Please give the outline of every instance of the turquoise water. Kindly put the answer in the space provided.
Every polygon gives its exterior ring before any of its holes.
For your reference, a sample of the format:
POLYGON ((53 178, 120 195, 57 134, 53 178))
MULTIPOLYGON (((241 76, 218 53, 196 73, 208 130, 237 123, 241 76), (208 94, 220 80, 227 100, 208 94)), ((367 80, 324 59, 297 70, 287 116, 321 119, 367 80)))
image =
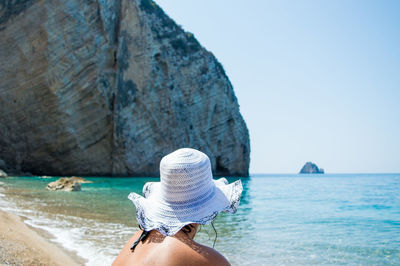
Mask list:
MULTIPOLYGON (((215 248, 227 257, 233 265, 352 265, 400 265, 400 174, 351 174, 327 175, 254 175, 249 178, 242 178, 244 190, 238 212, 234 215, 220 214, 214 222, 218 235, 215 248)), ((137 229, 134 207, 126 197, 132 191, 140 193, 144 182, 159 180, 152 178, 88 178, 94 184, 82 184, 82 192, 51 192, 45 190, 46 184, 56 179, 42 179, 38 177, 19 177, 0 180, 0 208, 25 216, 28 224, 48 231, 54 235, 54 240, 88 260, 88 265, 109 265, 127 240, 137 229)), ((201 243, 212 246, 216 235, 211 226, 203 226, 196 238, 201 243)), ((229 178, 230 183, 238 178, 229 178)))

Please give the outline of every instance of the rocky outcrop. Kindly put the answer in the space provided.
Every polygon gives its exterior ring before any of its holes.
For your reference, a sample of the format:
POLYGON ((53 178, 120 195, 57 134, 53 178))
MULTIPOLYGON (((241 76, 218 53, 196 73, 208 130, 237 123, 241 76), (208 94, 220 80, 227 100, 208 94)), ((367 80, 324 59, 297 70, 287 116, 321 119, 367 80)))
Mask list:
POLYGON ((64 177, 62 178, 61 178, 56 181, 47 184, 46 189, 49 190, 55 191, 59 190, 64 191, 81 191, 81 183, 93 183, 90 181, 88 181, 80 177, 64 177))
POLYGON ((314 174, 312 173, 320 174, 324 174, 324 169, 320 168, 315 164, 311 162, 307 162, 302 168, 299 173, 302 174, 314 174))
POLYGON ((158 175, 159 160, 169 152, 182 147, 192 147, 205 152, 211 159, 214 174, 248 176, 250 149, 248 131, 239 111, 239 106, 231 84, 221 65, 212 54, 200 45, 191 33, 185 32, 151 0, 59 0, 45 1, 22 0, 0 2, 0 157, 17 172, 26 171, 36 175, 123 176, 158 175))
POLYGON ((0 159, 0 178, 3 178, 8 176, 6 172, 3 170, 1 169, 7 169, 7 167, 4 161, 0 159))
POLYGON ((0 178, 4 178, 8 176, 7 173, 0 169, 0 178))

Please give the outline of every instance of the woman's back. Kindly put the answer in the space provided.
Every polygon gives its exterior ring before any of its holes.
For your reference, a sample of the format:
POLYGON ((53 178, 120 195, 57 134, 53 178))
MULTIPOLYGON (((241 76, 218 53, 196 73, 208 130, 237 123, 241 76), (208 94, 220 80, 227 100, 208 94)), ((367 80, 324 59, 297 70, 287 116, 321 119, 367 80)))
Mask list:
POLYGON ((139 239, 142 231, 137 232, 126 244, 114 262, 112 266, 123 265, 195 265, 230 265, 228 261, 219 253, 213 249, 202 245, 195 242, 190 234, 180 231, 173 236, 166 236, 153 229, 145 239, 139 243, 132 252, 130 248, 135 241, 139 239))

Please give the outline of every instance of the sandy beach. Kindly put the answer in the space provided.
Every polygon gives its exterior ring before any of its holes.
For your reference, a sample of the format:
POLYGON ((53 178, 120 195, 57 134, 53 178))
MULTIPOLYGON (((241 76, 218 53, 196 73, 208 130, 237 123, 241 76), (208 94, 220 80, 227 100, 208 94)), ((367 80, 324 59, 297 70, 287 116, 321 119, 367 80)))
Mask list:
POLYGON ((44 237, 40 235, 33 229, 28 226, 23 222, 22 218, 16 215, 7 213, 0 210, 0 265, 82 265, 85 261, 63 250, 55 244, 50 242, 44 237))

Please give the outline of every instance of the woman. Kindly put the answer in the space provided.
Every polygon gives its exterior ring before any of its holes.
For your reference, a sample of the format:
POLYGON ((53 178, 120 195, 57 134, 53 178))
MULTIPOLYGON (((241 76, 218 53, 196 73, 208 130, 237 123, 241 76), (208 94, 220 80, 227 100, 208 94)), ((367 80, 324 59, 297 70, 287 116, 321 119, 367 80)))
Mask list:
POLYGON ((230 265, 226 258, 215 250, 200 244, 193 240, 200 224, 208 224, 212 222, 219 212, 223 211, 232 213, 236 212, 239 203, 242 190, 241 180, 229 184, 225 178, 213 180, 210 161, 207 155, 194 149, 185 148, 178 150, 163 157, 160 163, 160 182, 149 182, 144 185, 143 190, 144 197, 132 192, 128 197, 135 204, 137 220, 141 230, 134 235, 126 244, 112 265, 230 265))

